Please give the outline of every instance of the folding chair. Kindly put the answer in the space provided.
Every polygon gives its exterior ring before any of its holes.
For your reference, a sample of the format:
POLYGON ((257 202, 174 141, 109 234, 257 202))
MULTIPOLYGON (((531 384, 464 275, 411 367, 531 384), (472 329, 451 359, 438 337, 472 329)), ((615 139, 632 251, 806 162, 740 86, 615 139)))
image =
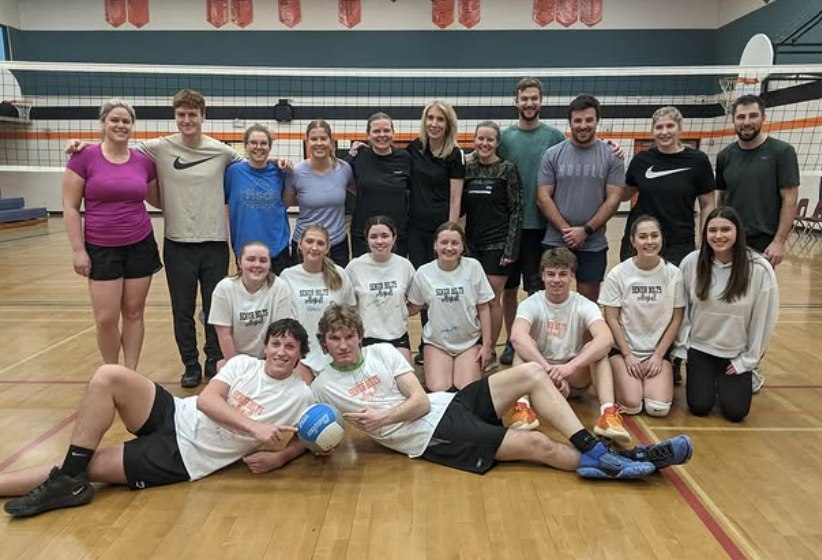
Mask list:
POLYGON ((803 198, 798 201, 794 218, 792 231, 800 235, 806 231, 808 227, 807 218, 807 212, 809 204, 809 198, 803 198))
POLYGON ((809 225, 804 230, 811 233, 819 232, 822 233, 822 199, 820 199, 817 204, 811 216, 804 219, 805 223, 809 225))

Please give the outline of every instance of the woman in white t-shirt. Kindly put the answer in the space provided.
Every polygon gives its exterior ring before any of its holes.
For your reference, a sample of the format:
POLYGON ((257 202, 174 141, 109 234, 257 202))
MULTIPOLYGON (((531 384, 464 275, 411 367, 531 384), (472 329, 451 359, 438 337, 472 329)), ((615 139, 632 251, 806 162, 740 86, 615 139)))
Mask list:
POLYGON ((276 277, 271 270, 271 258, 269 248, 261 242, 253 241, 243 245, 238 260, 238 273, 234 276, 225 278, 218 283, 212 295, 212 303, 207 323, 214 325, 223 358, 218 364, 218 371, 226 361, 239 353, 258 358, 264 357, 263 353, 266 329, 275 320, 294 316, 291 290, 285 281, 276 277))
POLYGON ((608 273, 599 302, 604 308, 605 319, 613 335, 615 346, 609 357, 614 377, 615 398, 626 414, 639 414, 644 409, 650 416, 666 416, 670 411, 673 395, 673 378, 669 352, 682 322, 686 302, 682 276, 678 268, 660 256, 664 243, 660 224, 655 218, 645 215, 635 219, 630 231, 630 241, 635 253, 633 257, 617 265, 608 273))
POLYGON ((411 363, 410 343, 408 333, 408 319, 407 296, 415 271, 409 260, 392 252, 397 239, 397 230, 393 220, 385 216, 373 216, 366 221, 364 233, 369 248, 369 252, 356 258, 349 263, 345 270, 350 280, 357 299, 357 308, 364 325, 363 347, 383 342, 393 345, 411 363))
POLYGON ((356 301, 350 281, 344 270, 329 258, 330 243, 328 230, 320 224, 311 224, 305 228, 300 239, 299 248, 302 258, 302 263, 283 270, 281 278, 287 282, 291 288, 295 315, 308 333, 310 347, 308 353, 296 370, 303 377, 312 376, 329 361, 322 350, 316 337, 318 323, 326 307, 333 302, 354 306, 356 301))
POLYGON ((479 262, 474 259, 462 256, 465 248, 465 234, 461 226, 454 222, 446 222, 437 229, 434 236, 434 249, 436 259, 420 267, 415 274, 408 296, 413 311, 424 308, 428 308, 428 320, 423 329, 425 379, 428 391, 443 391, 455 387, 459 389, 480 378, 485 367, 490 363, 492 346, 489 302, 493 297, 493 291, 479 262))

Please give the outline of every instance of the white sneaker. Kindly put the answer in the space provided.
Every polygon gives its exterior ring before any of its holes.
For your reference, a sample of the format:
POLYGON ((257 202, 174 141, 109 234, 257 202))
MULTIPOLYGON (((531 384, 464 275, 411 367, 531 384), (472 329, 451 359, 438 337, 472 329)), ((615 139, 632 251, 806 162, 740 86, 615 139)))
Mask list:
POLYGON ((765 377, 761 370, 761 367, 758 365, 751 371, 752 375, 752 394, 758 394, 761 390, 764 385, 765 381, 765 377))

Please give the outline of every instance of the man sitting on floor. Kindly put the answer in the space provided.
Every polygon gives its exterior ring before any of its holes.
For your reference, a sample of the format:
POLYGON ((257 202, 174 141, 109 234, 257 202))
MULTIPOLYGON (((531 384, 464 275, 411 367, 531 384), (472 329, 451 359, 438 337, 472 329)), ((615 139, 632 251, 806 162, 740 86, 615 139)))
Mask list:
POLYGON ((311 391, 301 378, 293 373, 295 366, 308 350, 308 339, 305 329, 294 319, 281 319, 271 324, 266 332, 265 361, 240 354, 229 360, 199 395, 180 399, 137 372, 118 365, 105 365, 98 369, 90 381, 78 413, 69 449, 61 467, 41 467, 0 475, 0 496, 23 496, 6 502, 4 510, 15 517, 33 516, 54 509, 84 505, 93 500, 94 488, 89 482, 126 484, 133 490, 199 479, 243 458, 251 471, 257 473, 283 466, 306 451, 297 438, 289 439, 300 416, 314 401, 311 391), (137 439, 98 450, 102 438, 112 424, 116 412, 128 429, 137 439))
POLYGON ((326 310, 319 323, 317 339, 333 361, 321 370, 312 384, 312 390, 319 401, 328 403, 339 409, 347 421, 381 444, 393 450, 465 471, 484 474, 499 461, 531 461, 564 470, 575 470, 583 477, 625 479, 643 477, 662 467, 683 463, 691 457, 691 445, 688 436, 680 436, 649 448, 637 448, 630 453, 639 462, 611 452, 583 427, 565 399, 540 365, 533 363, 522 364, 472 383, 455 393, 443 392, 425 393, 412 368, 399 352, 390 344, 376 344, 361 349, 363 325, 354 308, 332 304, 326 310), (508 430, 502 424, 501 417, 523 395, 528 395, 537 412, 573 444, 557 443, 542 432, 508 430))

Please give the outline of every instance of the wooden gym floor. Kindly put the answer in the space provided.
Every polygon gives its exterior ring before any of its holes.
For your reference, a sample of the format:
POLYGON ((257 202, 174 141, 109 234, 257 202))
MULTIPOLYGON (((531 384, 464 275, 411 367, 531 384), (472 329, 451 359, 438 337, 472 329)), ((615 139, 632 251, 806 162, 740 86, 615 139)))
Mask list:
MULTIPOLYGON (((305 455, 278 472, 252 476, 241 463, 198 482, 136 492, 117 487, 100 488, 92 505, 16 521, 0 513, 0 559, 166 558, 323 559, 558 558, 794 559, 822 557, 819 497, 822 490, 822 420, 822 362, 817 348, 822 311, 822 240, 792 236, 790 257, 778 269, 781 298, 780 321, 764 362, 767 382, 745 423, 732 425, 715 416, 695 419, 684 410, 684 387, 677 387, 674 410, 665 420, 641 416, 626 420, 637 441, 651 442, 685 431, 694 439, 695 454, 691 463, 639 482, 585 481, 575 475, 526 464, 504 464, 481 477, 410 459, 377 446, 350 429, 336 454, 326 459, 305 455)), ((60 218, 44 224, 0 233, 0 472, 62 460, 86 380, 100 363, 85 282, 72 271, 68 244, 60 218)), ((193 393, 179 388, 180 367, 173 338, 165 277, 158 273, 151 288, 146 315, 147 334, 139 370, 181 397, 193 393)), ((597 413, 593 394, 573 405, 589 428, 597 413)), ((612 247, 617 247, 624 220, 616 217, 609 227, 612 247)), ((122 440, 128 435, 116 424, 105 441, 122 440)), ((155 220, 155 230, 161 239, 162 220, 155 220)), ((418 338, 419 326, 415 319, 411 338, 418 338)))

